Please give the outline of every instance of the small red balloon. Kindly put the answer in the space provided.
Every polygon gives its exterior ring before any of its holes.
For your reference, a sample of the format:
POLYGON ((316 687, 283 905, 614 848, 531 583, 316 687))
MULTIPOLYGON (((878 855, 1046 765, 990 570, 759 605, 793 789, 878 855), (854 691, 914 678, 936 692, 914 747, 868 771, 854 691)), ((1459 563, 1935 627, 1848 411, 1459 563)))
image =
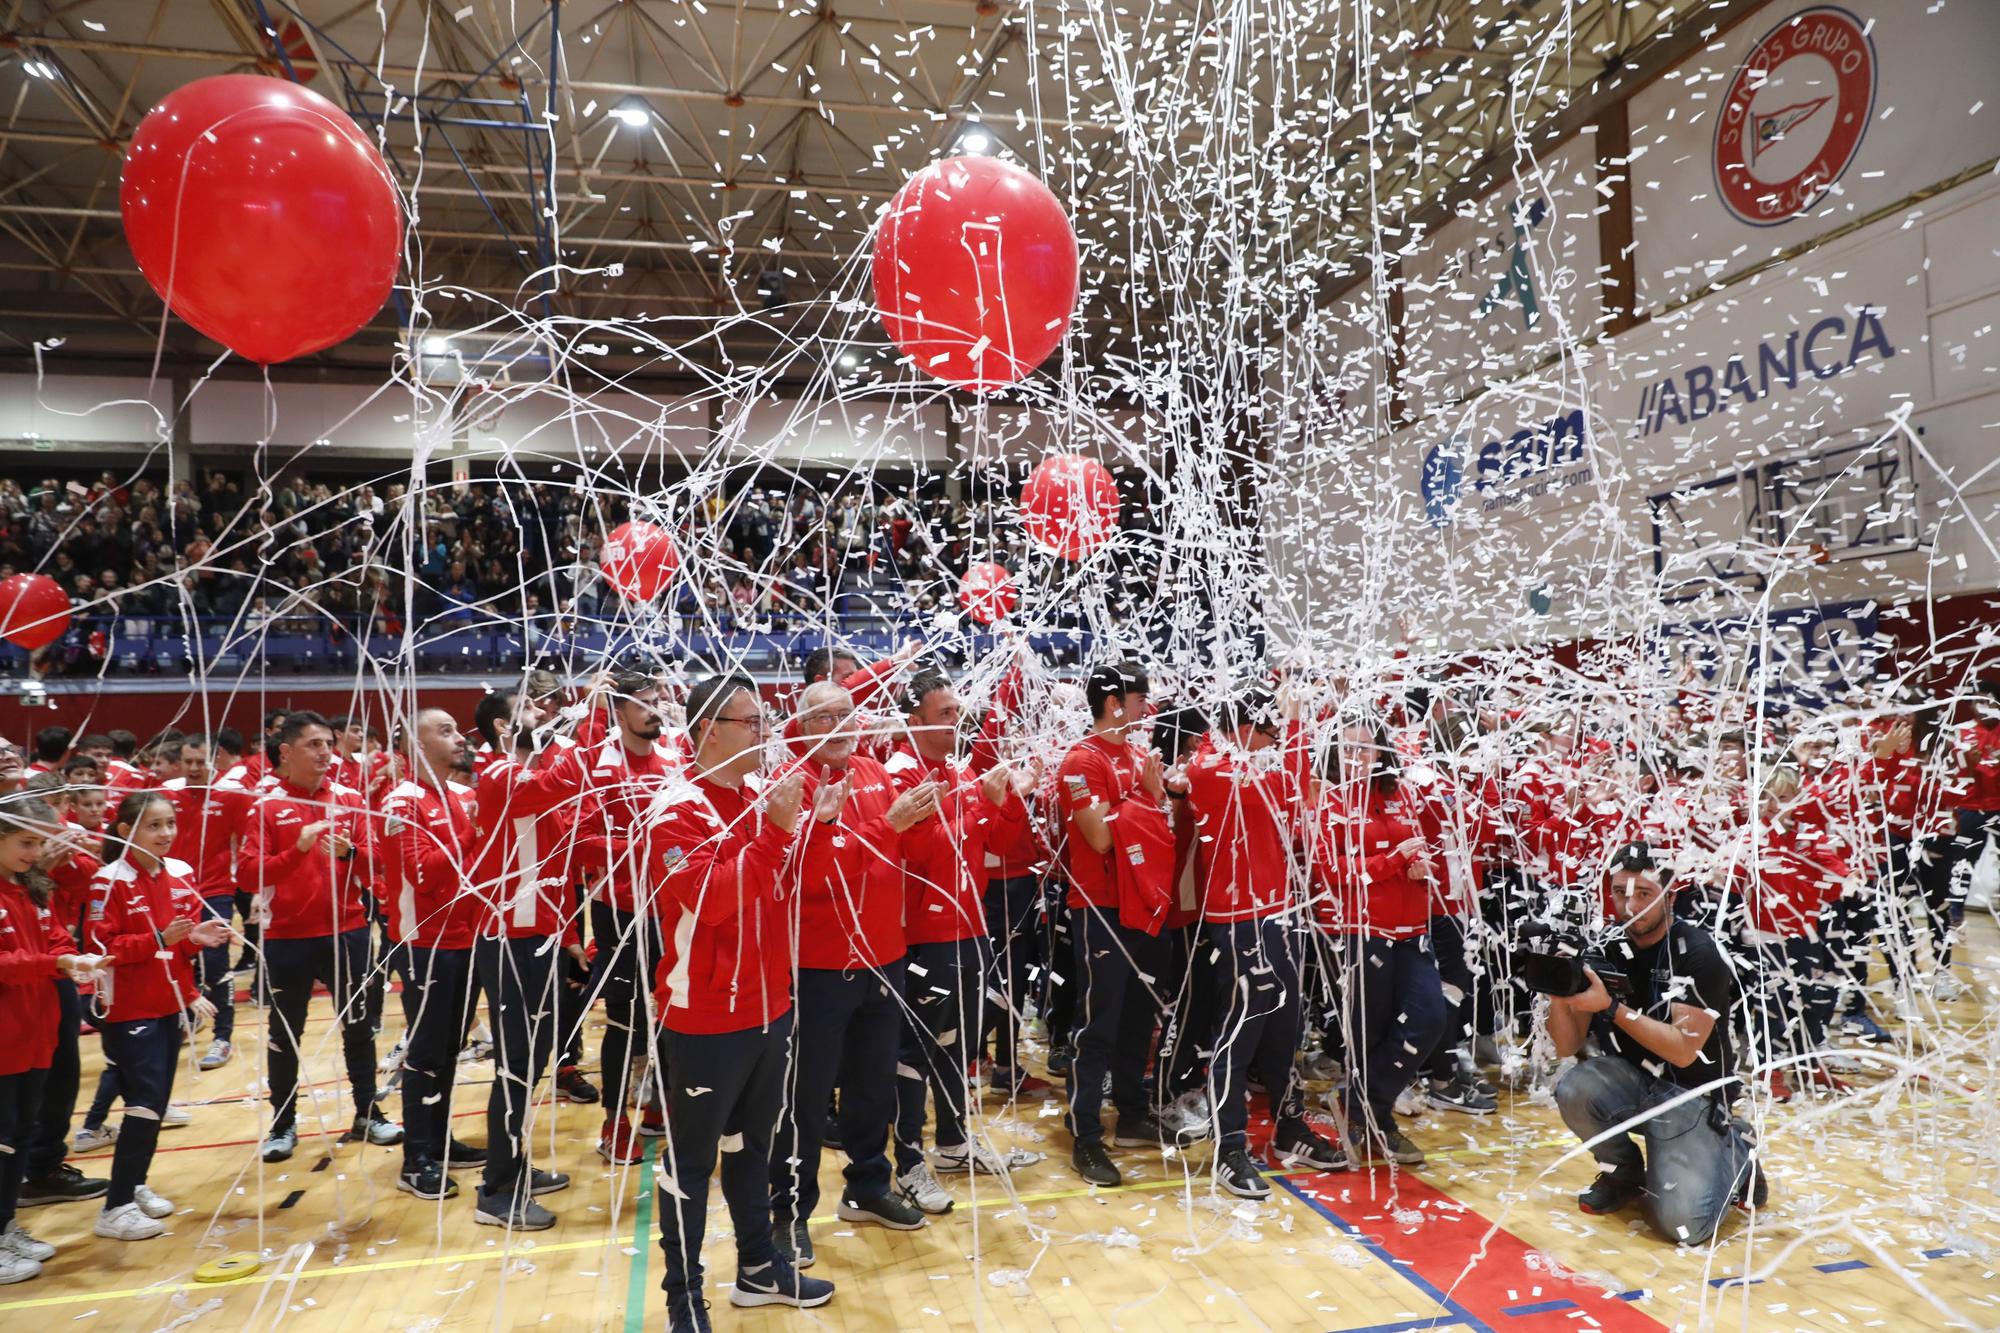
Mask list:
POLYGON ((47 576, 20 574, 0 582, 0 636, 19 647, 32 651, 57 642, 70 625, 70 599, 53 579, 47 576))
POLYGON ((1121 505, 1115 481, 1104 465, 1079 455, 1067 454, 1048 458, 1036 467, 1024 485, 1021 498, 1024 526, 1030 538, 1047 551, 1071 560, 1082 559, 1116 533, 1121 505))
POLYGON ((982 625, 990 625, 1010 615, 1019 605, 1019 591, 1011 575, 1003 566, 992 562, 982 562, 971 565, 961 582, 960 601, 972 618, 982 625))
POLYGON ((1020 168, 994 158, 970 155, 946 158, 917 173, 895 195, 881 219, 871 262, 876 303, 890 338, 927 374, 954 386, 987 392, 1025 377, 1059 344, 1074 314, 1078 292, 1078 252, 1074 233, 1060 203, 1042 182, 1020 168))
POLYGON ((651 523, 636 521, 619 525, 608 534, 600 553, 600 566, 609 582, 629 600, 648 601, 655 599, 671 584, 679 568, 679 555, 669 531, 651 523))
POLYGON ((181 319, 248 360, 267 365, 310 354, 343 341, 373 318, 390 294, 401 255, 404 219, 393 181, 374 143, 343 110, 318 93, 281 79, 232 73, 201 79, 170 92, 139 124, 125 158, 119 191, 125 234, 138 266, 155 291, 181 319))

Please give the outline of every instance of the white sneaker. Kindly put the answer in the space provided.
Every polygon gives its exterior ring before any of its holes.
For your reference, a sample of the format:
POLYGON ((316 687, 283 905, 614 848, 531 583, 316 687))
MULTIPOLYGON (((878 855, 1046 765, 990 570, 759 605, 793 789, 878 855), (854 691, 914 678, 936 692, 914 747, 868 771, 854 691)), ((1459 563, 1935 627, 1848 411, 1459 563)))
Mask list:
POLYGON ((1931 979, 1930 990, 1932 998, 1939 1002, 1949 1002, 1963 997, 1970 993, 1971 988, 1947 970, 1941 970, 1931 979))
POLYGON ((953 1208, 953 1199, 941 1185, 929 1165, 920 1163, 898 1177, 898 1183, 913 1204, 927 1214, 944 1214, 953 1208))
POLYGON ((135 1203, 148 1218, 161 1219, 172 1215, 175 1210, 175 1205, 152 1190, 148 1185, 140 1184, 135 1188, 135 1203))
POLYGON ((7 1228, 4 1234, 0 1234, 0 1254, 7 1254, 38 1263, 52 1259, 57 1252, 54 1246, 33 1237, 16 1221, 7 1228))
POLYGON ((86 1153, 115 1144, 117 1135, 116 1130, 110 1123, 95 1128, 81 1127, 75 1132, 72 1141, 72 1150, 78 1153, 86 1153))
POLYGON ((1907 991, 1899 991, 1894 998, 1893 1011, 1898 1020, 1908 1023, 1917 1022, 1924 1016, 1913 994, 1907 991))
POLYGON ((931 1155, 931 1162, 937 1173, 966 1174, 975 1170, 990 1175, 1004 1175, 1043 1160, 1043 1154, 1011 1147, 1000 1153, 982 1142, 974 1142, 968 1146, 935 1149, 931 1155))
POLYGON ((378 1073, 385 1074, 400 1072, 404 1059, 407 1041, 406 1037, 399 1037, 386 1054, 378 1063, 378 1073))
POLYGON ((10 1250, 0 1250, 0 1285, 14 1284, 32 1279, 42 1274, 41 1262, 25 1258, 10 1250))
POLYGON ((1430 1104, 1426 1092, 1418 1085, 1414 1083, 1399 1093, 1394 1105, 1395 1114, 1406 1117, 1413 1117, 1421 1115, 1428 1109, 1430 1104))
POLYGON ((124 1241, 137 1241, 161 1236, 167 1230, 161 1222, 146 1215, 135 1201, 100 1213, 93 1228, 94 1234, 100 1237, 124 1241))
POLYGON ((230 1040, 214 1039, 210 1044, 198 1064, 199 1069, 205 1071, 216 1069, 226 1065, 233 1056, 233 1044, 230 1040))
POLYGON ((484 1060, 491 1058, 493 1049, 490 1029, 482 1022, 472 1030, 458 1056, 459 1062, 466 1063, 484 1060))
POLYGON ((184 1127, 191 1123, 192 1116, 185 1106, 171 1103, 162 1115, 160 1123, 163 1129, 167 1129, 184 1127))
POLYGON ((1194 1140, 1206 1138, 1210 1133, 1211 1113, 1206 1094, 1202 1089, 1196 1088, 1188 1091, 1161 1110, 1159 1117, 1161 1124, 1181 1139, 1194 1140))

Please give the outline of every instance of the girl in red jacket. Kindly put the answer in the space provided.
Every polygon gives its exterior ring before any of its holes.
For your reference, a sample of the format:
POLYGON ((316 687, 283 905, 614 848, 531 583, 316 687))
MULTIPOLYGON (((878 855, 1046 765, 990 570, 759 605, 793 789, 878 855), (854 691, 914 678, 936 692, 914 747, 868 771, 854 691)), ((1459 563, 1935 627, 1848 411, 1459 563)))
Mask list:
POLYGON ((1421 802, 1403 788, 1396 753, 1383 728, 1350 722, 1329 754, 1310 847, 1316 912, 1321 926, 1333 936, 1342 983, 1344 1033, 1353 1071, 1338 1121, 1344 1145, 1353 1161, 1388 1159, 1407 1165, 1422 1164, 1423 1153, 1396 1125, 1392 1108, 1444 1035, 1448 1012, 1430 936, 1434 895, 1442 879, 1443 863, 1436 824, 1421 802))
POLYGON ((58 820, 46 804, 28 796, 0 802, 0 1028, 7 1036, 0 1044, 0 1286, 38 1277, 42 1262, 54 1256, 54 1248, 29 1236, 15 1221, 24 1151, 33 1134, 42 1100, 42 1090, 57 1044, 60 1010, 55 981, 88 964, 79 962, 74 944, 48 909, 54 886, 35 867, 58 820))
POLYGON ((131 1241, 159 1236, 174 1206, 145 1185, 170 1093, 185 1032, 195 1025, 191 1011, 200 994, 192 966, 202 949, 225 941, 228 927, 205 914, 191 865, 169 857, 177 829, 174 804, 158 790, 130 794, 122 800, 105 845, 110 858, 98 878, 88 926, 95 947, 105 954, 110 973, 99 989, 100 1027, 107 1060, 116 1065, 125 1111, 114 1154, 110 1189, 93 1231, 100 1237, 131 1241))

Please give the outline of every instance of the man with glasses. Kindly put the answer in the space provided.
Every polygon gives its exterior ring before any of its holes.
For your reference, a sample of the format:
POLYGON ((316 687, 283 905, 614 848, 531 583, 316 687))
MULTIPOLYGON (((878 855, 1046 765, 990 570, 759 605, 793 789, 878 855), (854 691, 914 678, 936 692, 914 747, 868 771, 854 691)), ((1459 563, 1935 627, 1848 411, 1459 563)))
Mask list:
POLYGON ((656 971, 663 949, 655 907, 649 900, 654 883, 643 873, 647 848, 643 834, 645 815, 653 800, 680 772, 663 742, 662 687, 655 675, 626 669, 613 675, 611 697, 613 733, 586 756, 587 784, 575 829, 576 866, 589 884, 591 930, 598 950, 591 991, 604 997, 606 1026, 600 1049, 604 1120, 597 1152, 616 1166, 638 1162, 643 1154, 639 1139, 664 1134, 660 1111, 648 1108, 636 1135, 626 1109, 633 1059, 649 1055, 652 1017, 646 1004, 647 984, 656 971))
POLYGON ((796 923, 798 1016, 786 1098, 772 1150, 771 1208, 777 1247, 800 1269, 813 1266, 814 1254, 808 1223, 819 1198, 818 1170, 827 1121, 823 1109, 836 1083, 840 1089, 839 1140, 849 1158, 838 1216, 846 1221, 910 1231, 926 1225, 926 1214, 895 1193, 886 1142, 897 1107, 896 1066, 904 1005, 905 951, 901 847, 905 831, 936 816, 936 790, 928 787, 900 795, 881 764, 858 752, 857 714, 851 693, 824 680, 805 688, 789 745, 793 757, 785 772, 801 774, 816 817, 808 824, 802 851, 796 923))
MULTIPOLYGON (((738 1307, 824 1305, 834 1295, 834 1284, 803 1274, 773 1242, 770 1145, 781 1107, 793 1019, 787 864, 802 815, 806 775, 796 771, 759 791, 765 724, 755 684, 741 677, 715 677, 697 683, 686 698, 691 764, 655 797, 646 826, 648 881, 661 887, 651 903, 661 914, 666 953, 656 976, 660 1068, 669 1103, 667 1148, 657 1174, 659 1223, 670 1330, 704 1333, 711 1327, 703 1294, 702 1250, 711 1174, 720 1158, 722 1187, 734 1231, 738 1267, 730 1302, 738 1307)), ((843 804, 843 783, 825 783, 812 817, 837 821, 843 804)))

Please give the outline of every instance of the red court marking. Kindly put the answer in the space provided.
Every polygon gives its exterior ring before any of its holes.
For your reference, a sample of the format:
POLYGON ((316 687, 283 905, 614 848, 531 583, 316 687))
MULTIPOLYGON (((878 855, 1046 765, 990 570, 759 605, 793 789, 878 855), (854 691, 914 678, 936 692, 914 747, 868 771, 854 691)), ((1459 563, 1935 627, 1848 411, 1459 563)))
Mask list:
MULTIPOLYGON (((1628 1302, 1616 1299, 1591 1282, 1565 1280, 1528 1265, 1534 1247, 1407 1171, 1397 1173, 1393 1187, 1387 1167, 1364 1172, 1334 1172, 1290 1178, 1297 1190, 1325 1205, 1395 1261, 1392 1266, 1405 1269, 1441 1291, 1489 1328, 1530 1333, 1559 1329, 1598 1328, 1650 1333, 1666 1327, 1628 1302), (1507 1310, 1565 1300, 1578 1308, 1509 1316, 1507 1310), (1415 1211, 1424 1219, 1414 1226, 1396 1222, 1395 1214, 1415 1211)), ((1628 1240, 1621 1226, 1606 1237, 1621 1242, 1628 1240)), ((1569 1267, 1564 1255, 1549 1256, 1569 1267)))
MULTIPOLYGON (((1385 1168, 1293 1175, 1286 1180, 1298 1192, 1326 1208, 1357 1232, 1354 1241, 1411 1278, 1412 1309, 1434 1309, 1435 1301, 1422 1288, 1428 1284, 1472 1317, 1473 1324, 1500 1332, 1536 1333, 1597 1328, 1625 1333, 1663 1333, 1665 1325, 1588 1281, 1563 1279, 1527 1264, 1535 1248, 1409 1171, 1385 1168), (1508 1310, 1560 1301, 1574 1302, 1573 1308, 1509 1315, 1508 1310), (1413 1226, 1396 1222, 1395 1213, 1419 1212, 1424 1220, 1413 1226)), ((1252 1151, 1266 1151, 1272 1123, 1254 1100, 1250 1132, 1252 1151)), ((1605 1236, 1620 1244, 1630 1241, 1621 1224, 1605 1236)), ((1573 1266, 1564 1255, 1547 1255, 1566 1269, 1573 1266)), ((1440 1321, 1453 1317, 1439 1310, 1440 1321)))

